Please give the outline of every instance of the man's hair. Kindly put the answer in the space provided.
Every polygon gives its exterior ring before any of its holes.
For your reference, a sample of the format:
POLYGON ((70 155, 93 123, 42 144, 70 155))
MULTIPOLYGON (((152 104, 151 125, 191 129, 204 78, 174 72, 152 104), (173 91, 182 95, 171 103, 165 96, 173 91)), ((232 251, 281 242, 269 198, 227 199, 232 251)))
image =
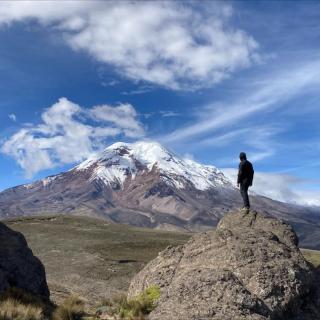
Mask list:
POLYGON ((245 152, 241 152, 239 155, 240 160, 246 160, 247 159, 246 154, 245 152))

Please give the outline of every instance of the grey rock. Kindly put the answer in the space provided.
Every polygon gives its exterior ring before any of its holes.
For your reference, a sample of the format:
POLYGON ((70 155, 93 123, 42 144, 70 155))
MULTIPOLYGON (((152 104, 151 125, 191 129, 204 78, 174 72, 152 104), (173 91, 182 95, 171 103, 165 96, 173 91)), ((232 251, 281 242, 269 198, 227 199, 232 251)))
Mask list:
POLYGON ((42 296, 44 298, 48 299, 50 294, 47 284, 44 266, 38 258, 34 256, 25 239, 21 233, 12 230, 2 223, 0 223, 0 294, 10 287, 17 287, 25 290, 31 293, 42 296))
POLYGON ((184 245, 177 247, 170 247, 161 253, 133 278, 129 290, 128 296, 132 297, 152 285, 160 286, 161 296, 157 307, 150 315, 150 320, 189 320, 260 319, 298 319, 302 320, 311 319, 320 319, 319 299, 314 284, 316 279, 316 275, 312 267, 304 258, 297 246, 298 242, 296 235, 290 226, 280 221, 252 211, 246 214, 240 211, 235 213, 225 215, 219 223, 216 230, 197 234, 184 245))

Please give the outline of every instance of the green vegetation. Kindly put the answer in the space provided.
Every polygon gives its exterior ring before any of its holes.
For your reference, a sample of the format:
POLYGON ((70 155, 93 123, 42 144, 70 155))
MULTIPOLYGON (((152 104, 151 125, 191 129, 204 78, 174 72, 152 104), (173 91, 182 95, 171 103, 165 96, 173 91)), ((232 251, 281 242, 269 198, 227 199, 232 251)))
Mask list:
POLYGON ((104 313, 111 316, 116 316, 121 319, 130 320, 143 320, 151 311, 155 309, 157 302, 160 297, 160 290, 158 286, 151 286, 136 297, 129 299, 124 295, 116 297, 111 300, 104 301, 100 306, 97 311, 97 317, 104 315, 104 313))

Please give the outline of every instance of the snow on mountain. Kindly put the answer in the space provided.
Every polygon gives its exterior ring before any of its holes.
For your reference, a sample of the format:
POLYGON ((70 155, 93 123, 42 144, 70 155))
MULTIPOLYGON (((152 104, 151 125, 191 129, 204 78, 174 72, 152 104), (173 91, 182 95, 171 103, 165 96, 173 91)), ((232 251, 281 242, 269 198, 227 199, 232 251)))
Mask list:
POLYGON ((157 142, 144 141, 133 143, 125 143, 119 142, 110 146, 100 153, 94 155, 74 168, 73 170, 92 170, 91 180, 99 179, 106 184, 119 183, 121 188, 129 175, 133 180, 137 174, 142 174, 146 170, 150 171, 156 169, 160 171, 162 180, 180 189, 184 188, 190 181, 197 190, 205 190, 214 187, 232 187, 231 181, 219 170, 213 166, 202 165, 192 160, 185 160, 170 152, 157 142))

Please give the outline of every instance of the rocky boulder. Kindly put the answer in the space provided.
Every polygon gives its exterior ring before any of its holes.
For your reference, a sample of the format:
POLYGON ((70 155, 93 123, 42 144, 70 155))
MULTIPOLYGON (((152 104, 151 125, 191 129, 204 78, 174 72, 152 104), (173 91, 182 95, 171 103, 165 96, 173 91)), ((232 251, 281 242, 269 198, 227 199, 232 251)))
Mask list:
POLYGON ((168 248, 162 252, 139 273, 135 276, 131 283, 128 294, 130 298, 152 285, 160 286, 161 297, 156 308, 150 315, 151 320, 159 319, 164 320, 205 320, 250 319, 254 320, 279 319, 320 319, 320 314, 316 306, 317 300, 314 285, 316 275, 310 264, 306 262, 298 247, 298 238, 290 226, 280 221, 252 211, 248 213, 239 211, 235 213, 225 215, 219 223, 216 230, 197 234, 182 246, 168 248))
POLYGON ((44 266, 38 258, 34 256, 25 239, 21 233, 12 230, 2 223, 0 223, 0 294, 10 287, 18 287, 34 294, 39 295, 46 299, 49 298, 49 290, 47 284, 44 266))

